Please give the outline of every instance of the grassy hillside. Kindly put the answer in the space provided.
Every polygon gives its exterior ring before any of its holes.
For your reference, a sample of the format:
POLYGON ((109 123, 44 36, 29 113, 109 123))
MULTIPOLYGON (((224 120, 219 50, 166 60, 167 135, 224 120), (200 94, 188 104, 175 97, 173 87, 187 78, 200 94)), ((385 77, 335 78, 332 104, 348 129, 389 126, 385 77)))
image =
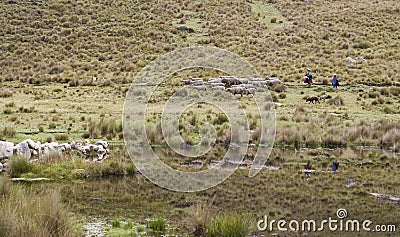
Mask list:
POLYGON ((10 0, 0 3, 1 43, 0 48, 1 52, 0 63, 2 70, 0 81, 18 80, 36 84, 52 81, 68 82, 72 85, 90 83, 86 80, 95 77, 109 79, 113 82, 130 82, 136 73, 150 61, 163 54, 182 47, 203 45, 220 47, 234 52, 250 61, 263 76, 278 76, 286 81, 299 82, 305 68, 309 67, 314 70, 317 83, 337 72, 343 83, 390 84, 399 82, 399 40, 400 2, 395 0, 375 1, 360 0, 354 1, 317 0, 309 1, 296 0, 286 1, 203 1, 133 1, 129 0, 105 1, 71 1, 65 0, 31 1, 10 0), (367 62, 359 61, 354 68, 348 68, 344 60, 349 56, 353 58, 363 57, 367 62), (193 29, 193 33, 177 30, 177 25, 185 25, 193 29))

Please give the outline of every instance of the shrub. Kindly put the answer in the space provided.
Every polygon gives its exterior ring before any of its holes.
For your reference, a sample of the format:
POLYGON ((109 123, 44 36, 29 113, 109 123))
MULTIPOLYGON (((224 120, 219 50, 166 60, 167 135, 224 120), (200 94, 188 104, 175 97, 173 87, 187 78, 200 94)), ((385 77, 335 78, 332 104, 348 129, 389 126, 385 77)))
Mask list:
POLYGON ((27 158, 20 156, 15 156, 10 159, 10 166, 8 171, 11 177, 19 177, 23 174, 33 171, 34 167, 35 166, 31 163, 29 161, 27 158))
POLYGON ((380 104, 384 104, 385 103, 385 99, 381 96, 380 95, 377 99, 377 102, 380 104))
POLYGON ((49 125, 49 129, 54 129, 58 126, 53 122, 51 122, 49 125))
POLYGON ((284 92, 288 89, 287 88, 284 84, 280 83, 281 84, 276 84, 272 87, 272 91, 273 89, 274 91, 279 93, 284 92))
POLYGON ((275 93, 271 92, 271 95, 273 102, 279 102, 279 98, 278 97, 275 93))
POLYGON ((354 48, 365 49, 369 48, 373 46, 370 42, 364 41, 359 43, 358 43, 354 45, 354 48))
POLYGON ((332 105, 345 105, 344 99, 339 95, 337 95, 337 96, 331 99, 330 99, 328 103, 332 105))
POLYGON ((380 93, 381 92, 375 91, 370 91, 369 90, 368 95, 370 98, 374 98, 379 97, 380 93))
POLYGON ((251 224, 249 218, 242 215, 234 214, 220 214, 215 217, 207 224, 207 228, 208 232, 207 236, 212 237, 229 237, 233 236, 238 237, 247 237, 249 233, 249 227, 251 224))
POLYGON ((35 112, 35 107, 26 108, 22 107, 21 107, 18 109, 20 113, 30 113, 35 112))
POLYGON ((9 108, 5 108, 3 111, 4 114, 10 114, 14 112, 9 108))
POLYGON ((389 93, 395 96, 396 96, 400 95, 400 87, 390 87, 389 89, 389 93))
POLYGON ((222 113, 219 113, 215 119, 214 119, 212 123, 215 125, 215 124, 219 124, 220 125, 226 122, 228 122, 228 119, 226 115, 222 113))
POLYGON ((16 131, 14 127, 5 127, 2 132, 2 133, 4 136, 13 137, 16 135, 16 131))
POLYGON ((46 142, 50 143, 54 141, 54 137, 52 136, 50 136, 46 138, 45 142, 46 142))
POLYGON ((115 228, 120 228, 121 224, 119 220, 118 219, 114 219, 111 224, 112 224, 112 227, 115 228))
POLYGON ((6 88, 2 88, 1 90, 0 88, 0 97, 3 98, 11 97, 12 96, 14 92, 6 88))
POLYGON ((270 20, 271 23, 276 23, 277 22, 277 18, 275 17, 271 18, 271 22, 270 20))
POLYGON ((5 105, 7 108, 14 107, 15 107, 15 102, 8 102, 10 103, 6 103, 5 105))
POLYGON ((164 218, 160 217, 157 218, 153 220, 150 220, 147 226, 152 230, 155 231, 162 232, 166 230, 166 220, 164 218))
POLYGON ((0 176, 0 201, 2 197, 9 194, 10 187, 10 183, 8 177, 6 176, 0 176))
POLYGON ((213 203, 214 199, 213 198, 210 202, 206 203, 203 205, 199 202, 197 202, 196 208, 192 208, 190 218, 189 216, 189 221, 193 224, 194 228, 194 232, 193 235, 196 236, 204 236, 204 235, 206 231, 206 225, 208 218, 209 212, 213 203))
POLYGON ((122 122, 118 122, 114 120, 109 120, 101 119, 98 123, 92 122, 90 122, 88 126, 89 128, 89 133, 92 138, 97 138, 99 135, 106 136, 109 138, 115 137, 118 133, 122 132, 122 122))
POLYGON ((113 82, 109 79, 104 79, 102 80, 101 80, 99 84, 101 84, 99 85, 103 87, 106 86, 110 86, 112 83, 113 82))
POLYGON ((7 187, 2 189, 6 192, 0 195, 0 225, 0 236, 16 237, 19 236, 39 236, 46 237, 79 236, 74 227, 75 221, 63 204, 62 205, 60 194, 56 191, 38 193, 30 191, 20 184, 9 184, 8 180, 0 177, 0 187, 7 187))
POLYGON ((64 133, 60 134, 55 134, 54 137, 56 141, 68 141, 69 139, 69 138, 68 134, 64 133))
POLYGON ((391 108, 387 107, 385 107, 383 111, 385 112, 383 113, 389 114, 393 113, 393 110, 391 108))

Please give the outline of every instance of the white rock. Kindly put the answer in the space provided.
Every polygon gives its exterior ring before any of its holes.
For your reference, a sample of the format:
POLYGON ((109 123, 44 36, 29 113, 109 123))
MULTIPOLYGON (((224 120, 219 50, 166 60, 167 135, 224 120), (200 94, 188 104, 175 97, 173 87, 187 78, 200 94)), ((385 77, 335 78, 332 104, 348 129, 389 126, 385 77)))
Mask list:
POLYGON ((0 160, 3 159, 11 157, 13 155, 14 145, 12 142, 6 142, 0 141, 0 160))
POLYGON ((32 158, 31 157, 31 152, 29 148, 29 146, 27 142, 22 142, 18 144, 14 147, 14 154, 16 155, 20 155, 28 159, 32 158))
POLYGON ((62 143, 64 144, 60 144, 58 147, 60 151, 64 151, 71 150, 71 145, 67 143, 62 143))
POLYGON ((40 141, 39 143, 35 143, 32 139, 27 139, 23 142, 26 142, 28 144, 29 148, 37 150, 40 148, 40 141))
POLYGON ((94 144, 98 145, 102 145, 106 150, 108 147, 108 142, 106 141, 98 141, 94 144))

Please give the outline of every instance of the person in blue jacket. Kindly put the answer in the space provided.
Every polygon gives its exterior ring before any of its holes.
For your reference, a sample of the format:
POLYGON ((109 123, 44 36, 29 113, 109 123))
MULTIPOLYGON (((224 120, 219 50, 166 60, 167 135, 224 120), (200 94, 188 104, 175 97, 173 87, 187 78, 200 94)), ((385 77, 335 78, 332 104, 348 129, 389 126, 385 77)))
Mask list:
POLYGON ((336 74, 335 73, 332 80, 332 84, 333 88, 336 88, 334 89, 338 90, 339 82, 339 80, 336 74))

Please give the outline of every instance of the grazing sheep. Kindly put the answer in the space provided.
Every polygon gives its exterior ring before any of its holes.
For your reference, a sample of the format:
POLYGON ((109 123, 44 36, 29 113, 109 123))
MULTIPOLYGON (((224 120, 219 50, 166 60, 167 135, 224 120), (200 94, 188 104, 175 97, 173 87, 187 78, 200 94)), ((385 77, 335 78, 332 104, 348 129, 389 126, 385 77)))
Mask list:
POLYGON ((233 87, 231 88, 227 88, 226 91, 227 91, 233 94, 233 95, 240 94, 242 98, 242 96, 245 90, 245 88, 241 87, 233 87))
POLYGON ((306 104, 308 102, 312 103, 316 102, 321 103, 319 101, 319 97, 315 96, 311 96, 306 98, 306 104))
POLYGON ((222 78, 222 83, 224 83, 229 87, 233 85, 237 85, 241 83, 240 82, 236 77, 230 76, 222 76, 219 78, 222 78))
POLYGON ((225 90, 225 87, 223 86, 214 86, 213 85, 212 90, 225 90))
POLYGON ((194 29, 191 28, 184 25, 180 25, 176 27, 177 29, 178 30, 185 31, 189 33, 193 33, 195 32, 194 29))
POLYGON ((251 81, 264 81, 264 79, 262 78, 252 78, 251 81))
POLYGON ((255 95, 256 91, 256 89, 254 88, 249 88, 245 89, 245 92, 243 92, 247 95, 251 94, 254 95, 255 95))
POLYGON ((208 81, 208 83, 222 83, 222 78, 210 78, 208 81))
POLYGON ((189 80, 181 80, 181 82, 185 85, 190 85, 191 81, 189 80))
POLYGON ((223 86, 224 88, 225 84, 221 82, 222 83, 218 83, 216 82, 214 83, 209 83, 212 87, 219 86, 223 86))
POLYGON ((206 86, 202 85, 196 85, 191 87, 195 88, 194 89, 207 91, 207 90, 206 86))
POLYGON ((252 84, 241 84, 241 86, 247 89, 250 88, 254 88, 254 85, 252 84))
POLYGON ((280 84, 281 82, 281 80, 280 79, 276 77, 271 77, 273 78, 267 78, 266 80, 266 84, 269 86, 273 86, 277 84, 280 84))
POLYGON ((204 82, 201 80, 202 81, 198 80, 194 80, 196 81, 191 81, 190 84, 194 86, 200 86, 204 85, 204 82))
POLYGON ((324 100, 325 102, 325 99, 330 99, 333 97, 330 95, 323 95, 319 97, 319 100, 324 100))
POLYGON ((247 84, 249 81, 249 79, 245 78, 238 78, 238 81, 242 84, 247 84))
POLYGON ((264 87, 268 84, 267 83, 266 81, 257 80, 255 81, 251 81, 248 83, 252 84, 257 87, 264 87))
POLYGON ((203 81, 202 78, 188 78, 192 81, 203 81))

